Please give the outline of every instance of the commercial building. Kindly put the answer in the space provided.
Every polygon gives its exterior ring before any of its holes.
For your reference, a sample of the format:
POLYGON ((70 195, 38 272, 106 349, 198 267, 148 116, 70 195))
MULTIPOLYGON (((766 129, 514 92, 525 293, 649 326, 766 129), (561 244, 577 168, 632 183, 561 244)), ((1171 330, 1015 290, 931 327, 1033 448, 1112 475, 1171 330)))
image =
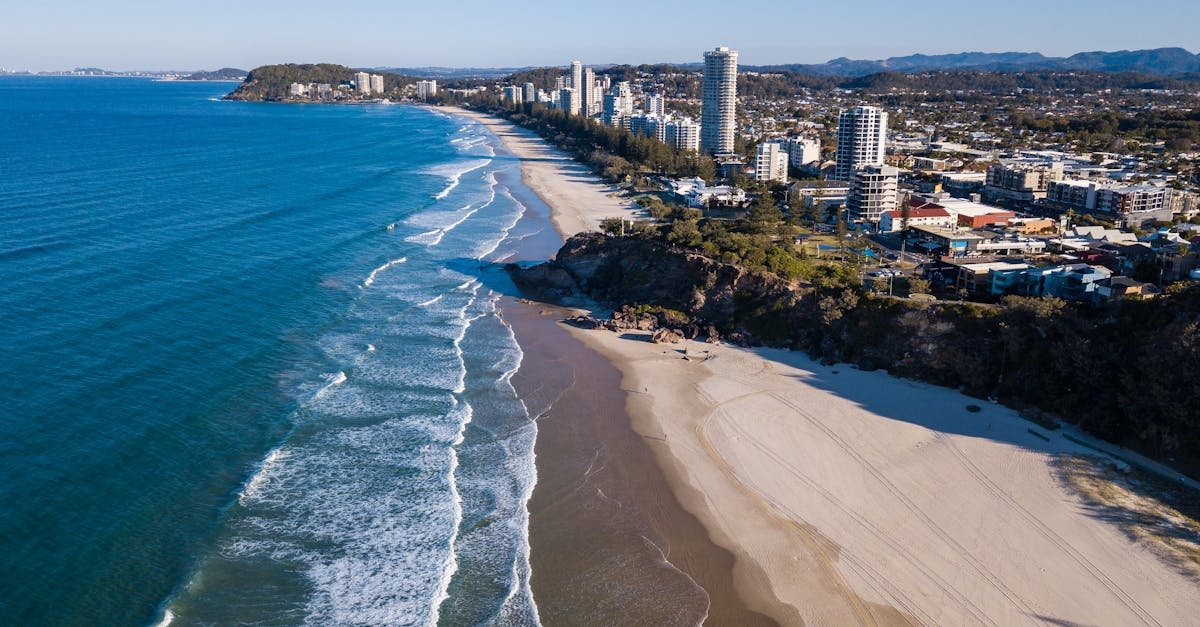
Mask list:
POLYGON ((786 182, 788 173, 788 153, 780 143, 772 142, 758 144, 755 161, 755 180, 762 182, 786 182))
POLYGON ((834 179, 850 181, 856 169, 866 166, 876 166, 883 165, 885 156, 888 114, 879 108, 867 106, 860 106, 841 113, 839 117, 838 139, 834 179))
POLYGON ((897 207, 899 169, 891 166, 870 164, 854 168, 846 203, 849 220, 858 223, 879 223, 882 212, 891 211, 897 207))
POLYGON ((1102 215, 1119 221, 1122 226, 1138 227, 1157 221, 1170 221, 1173 215, 1174 190, 1163 186, 1141 185, 1121 185, 1105 181, 1062 180, 1049 183, 1045 200, 1052 207, 1102 215))
POLYGON ((738 53, 727 47, 719 47, 704 54, 704 70, 701 87, 701 149, 715 155, 730 155, 734 153, 736 124, 737 75, 738 53))
POLYGON ((843 185, 834 186, 825 181, 795 181, 789 185, 789 197, 798 199, 803 206, 822 210, 837 206, 845 205, 850 187, 843 185))

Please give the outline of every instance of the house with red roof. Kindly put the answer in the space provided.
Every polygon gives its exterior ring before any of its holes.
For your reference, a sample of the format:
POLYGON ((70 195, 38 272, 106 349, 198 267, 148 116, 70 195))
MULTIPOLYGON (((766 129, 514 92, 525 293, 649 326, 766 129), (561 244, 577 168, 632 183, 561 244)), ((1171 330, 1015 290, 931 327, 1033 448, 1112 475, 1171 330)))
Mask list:
MULTIPOLYGON (((954 218, 944 206, 918 198, 914 197, 908 201, 908 226, 928 226, 949 227, 954 224, 954 218)), ((897 232, 901 230, 905 218, 901 209, 896 209, 883 212, 880 219, 880 232, 897 232)))

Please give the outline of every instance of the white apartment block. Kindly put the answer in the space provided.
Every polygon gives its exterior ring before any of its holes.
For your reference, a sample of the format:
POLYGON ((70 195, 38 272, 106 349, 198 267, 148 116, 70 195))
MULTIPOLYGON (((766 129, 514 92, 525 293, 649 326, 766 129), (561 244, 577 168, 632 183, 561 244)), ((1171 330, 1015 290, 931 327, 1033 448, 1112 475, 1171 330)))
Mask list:
POLYGON ((604 98, 603 105, 602 120, 607 124, 613 126, 623 126, 623 121, 631 116, 633 111, 633 100, 630 82, 620 82, 611 88, 604 98))
POLYGON ((437 95, 438 88, 436 80, 423 80, 417 82, 417 94, 419 99, 427 99, 437 95))
POLYGON ((522 92, 522 97, 524 102, 533 103, 538 101, 538 94, 535 85, 531 82, 527 82, 523 85, 522 92))
POLYGON ((367 95, 371 94, 370 74, 366 72, 355 72, 355 82, 356 90, 361 94, 367 95))
POLYGON ((882 212, 896 210, 898 198, 898 185, 899 169, 891 166, 870 164, 859 167, 853 173, 846 202, 847 211, 849 220, 858 223, 879 223, 882 212))
POLYGON ((1001 201, 1027 202, 1046 197, 1050 183, 1064 179, 1064 170, 1062 162, 1033 164, 1027 163, 1003 164, 993 164, 987 171, 985 188, 983 192, 985 198, 1001 201))
POLYGON ((289 88, 289 96, 296 97, 308 95, 309 89, 308 85, 295 82, 292 82, 289 88))
POLYGON ((669 120, 665 126, 665 142, 678 150, 699 152, 701 126, 689 118, 669 120))
POLYGON ((381 94, 385 93, 384 78, 382 75, 371 75, 369 79, 370 89, 372 93, 381 94))
POLYGON ((735 145, 738 53, 727 47, 719 47, 714 50, 704 53, 704 71, 701 88, 702 105, 701 110, 701 147, 707 152, 718 155, 733 154, 735 145))
POLYGON ((582 100, 578 91, 573 88, 565 88, 558 91, 559 98, 558 103, 559 108, 571 115, 580 115, 582 108, 582 100))
POLYGON ((517 86, 505 86, 503 89, 503 97, 505 101, 515 105, 523 104, 524 98, 524 88, 517 86))
POLYGON ((818 140, 814 138, 804 137, 793 137, 785 139, 783 144, 787 151, 789 156, 789 160, 792 166, 798 168, 804 167, 814 163, 819 163, 821 158, 820 144, 818 140))
POLYGON ((789 156, 783 146, 774 142, 758 144, 755 161, 755 180, 762 182, 787 182, 789 156))
POLYGON ((662 95, 655 94, 646 95, 644 109, 648 115, 665 116, 665 99, 662 95))
POLYGON ((839 123, 836 164, 834 178, 841 180, 850 180, 857 168, 870 165, 883 165, 885 156, 888 114, 879 108, 867 106, 860 106, 840 114, 839 123))

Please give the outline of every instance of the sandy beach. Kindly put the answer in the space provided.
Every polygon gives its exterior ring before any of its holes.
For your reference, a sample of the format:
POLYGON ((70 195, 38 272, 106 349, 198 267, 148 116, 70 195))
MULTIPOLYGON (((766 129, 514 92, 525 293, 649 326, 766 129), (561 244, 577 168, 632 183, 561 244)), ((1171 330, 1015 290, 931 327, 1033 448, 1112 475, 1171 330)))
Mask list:
MULTIPOLYGON (((611 543, 639 528, 652 530, 642 538, 661 550, 662 573, 682 573, 703 590, 718 612, 705 614, 708 624, 1035 624, 1172 625, 1193 623, 1200 608, 1200 584, 1152 542, 1130 533, 1110 512, 1094 506, 1064 482, 1061 462, 1069 456, 1096 454, 1059 431, 1045 431, 1006 408, 949 390, 843 366, 822 366, 795 352, 699 344, 653 345, 640 335, 581 330, 548 321, 544 307, 506 305, 523 348, 534 337, 518 380, 527 392, 543 388, 545 415, 539 419, 538 486, 530 503, 535 595, 540 600, 567 594, 561 576, 598 553, 564 540, 576 524, 588 535, 612 523, 611 543), (609 364, 593 364, 581 345, 604 356, 609 364), (554 408, 567 390, 576 398, 557 414, 554 408), (609 492, 619 495, 612 507, 597 506, 609 492)), ((489 126, 522 161, 527 181, 555 212, 558 229, 570 235, 622 210, 605 188, 536 139, 498 119, 472 115, 489 126)), ((615 624, 621 615, 602 599, 628 600, 628 590, 587 590, 591 609, 615 624)), ((660 625, 694 623, 693 609, 656 617, 660 625)), ((694 593, 676 576, 674 592, 682 608, 694 607, 694 593)), ((632 586, 655 565, 627 560, 632 586)))
POLYGON ((644 390, 628 400, 635 427, 668 466, 668 475, 683 494, 688 487, 698 496, 683 502, 710 529, 715 541, 738 556, 737 585, 747 595, 762 585, 809 624, 918 622, 924 624, 1187 624, 1200 608, 1200 586, 1157 556, 1153 544, 1131 541, 1114 522, 1096 514, 1060 481, 1054 461, 1061 455, 1093 452, 1055 432, 1038 429, 1009 409, 941 388, 842 366, 822 367, 800 354, 777 350, 752 350, 704 344, 664 347, 636 336, 572 329, 572 333, 610 358, 622 372, 625 389, 644 390))
POLYGON ((619 197, 617 188, 602 181, 585 166, 531 132, 498 117, 458 107, 440 107, 439 110, 467 117, 482 124, 501 139, 505 148, 520 160, 523 180, 552 210, 551 219, 564 238, 579 232, 598 230, 601 220, 611 217, 629 216, 632 210, 630 201, 619 197))

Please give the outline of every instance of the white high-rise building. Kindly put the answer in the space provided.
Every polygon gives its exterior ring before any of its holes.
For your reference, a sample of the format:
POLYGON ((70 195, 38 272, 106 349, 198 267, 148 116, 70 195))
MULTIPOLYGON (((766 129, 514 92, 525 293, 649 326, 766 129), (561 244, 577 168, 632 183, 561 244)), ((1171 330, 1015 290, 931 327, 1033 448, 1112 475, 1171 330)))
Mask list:
POLYGON ((583 75, 581 62, 578 60, 573 60, 570 65, 571 70, 570 77, 570 84, 566 86, 578 90, 582 88, 583 75))
POLYGON ((701 116, 701 148, 707 152, 718 155, 733 154, 735 145, 737 82, 737 65, 738 53, 727 47, 719 47, 704 54, 704 71, 701 90, 702 101, 701 116))
POLYGON ((423 80, 417 82, 417 96, 421 99, 427 99, 437 95, 437 80, 423 80))
POLYGON ((885 156, 888 114, 877 107, 861 106, 841 113, 839 123, 836 164, 834 178, 849 181, 857 168, 868 165, 883 165, 885 156))
POLYGON ((358 93, 366 95, 371 93, 370 74, 366 72, 355 72, 355 86, 358 93))
POLYGON ((611 88, 609 93, 605 95, 603 105, 603 123, 615 126, 621 126, 624 120, 629 118, 633 111, 633 100, 630 82, 620 82, 611 88))
POLYGON ((663 116, 665 115, 665 100, 662 95, 654 94, 646 95, 645 102, 645 112, 650 115, 663 116))
POLYGON ((581 98, 581 113, 589 117, 594 115, 599 112, 600 101, 598 87, 595 77, 595 74, 592 68, 584 68, 582 72, 583 75, 581 88, 577 88, 581 98))
POLYGON ((786 139, 785 146, 788 150, 790 162, 793 167, 800 168, 806 166, 815 162, 819 162, 821 158, 819 141, 815 138, 801 137, 794 137, 786 139))
POLYGON ((565 88, 558 91, 559 96, 558 105, 560 109, 571 115, 578 115, 581 111, 581 99, 578 91, 572 88, 565 88))
POLYGON ((875 164, 868 164, 855 169, 850 185, 846 203, 848 218, 854 222, 867 222, 879 224, 881 213, 896 209, 898 200, 898 183, 899 171, 897 167, 875 164))
POLYGON ((762 182, 787 182, 789 156, 785 148, 780 143, 769 142, 759 144, 756 151, 755 168, 755 180, 762 182))
POLYGON ((649 137, 656 139, 661 142, 666 142, 666 130, 667 120, 661 117, 648 115, 646 118, 646 129, 645 134, 649 137))
POLYGON ((521 104, 524 99, 524 91, 522 87, 514 86, 505 86, 503 90, 504 100, 515 105, 521 104))
POLYGON ((682 151, 699 151, 701 127, 689 118, 667 121, 665 142, 682 151))
POLYGON ((523 85, 523 101, 527 103, 533 103, 538 101, 536 86, 532 82, 528 82, 523 85))
POLYGON ((371 93, 382 94, 385 92, 384 81, 384 77, 381 75, 371 75, 369 79, 371 93))

